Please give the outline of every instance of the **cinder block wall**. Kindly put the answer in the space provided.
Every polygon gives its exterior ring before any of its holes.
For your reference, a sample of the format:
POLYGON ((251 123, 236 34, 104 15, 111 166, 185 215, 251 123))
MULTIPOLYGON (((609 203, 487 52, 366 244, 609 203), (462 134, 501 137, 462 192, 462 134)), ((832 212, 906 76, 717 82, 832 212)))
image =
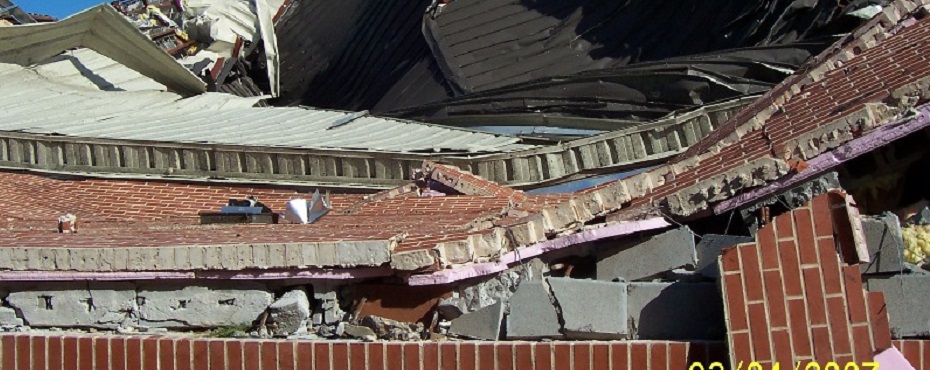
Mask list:
POLYGON ((696 343, 655 341, 599 342, 403 342, 359 343, 314 341, 204 339, 176 336, 148 337, 100 335, 70 336, 66 335, 0 334, 0 370, 43 369, 201 369, 205 370, 228 369, 313 369, 317 370, 382 369, 427 370, 431 369, 492 370, 518 369, 597 370, 659 370, 664 369, 685 370, 696 360, 706 365, 713 361, 725 361, 726 350, 723 342, 700 342, 696 343))

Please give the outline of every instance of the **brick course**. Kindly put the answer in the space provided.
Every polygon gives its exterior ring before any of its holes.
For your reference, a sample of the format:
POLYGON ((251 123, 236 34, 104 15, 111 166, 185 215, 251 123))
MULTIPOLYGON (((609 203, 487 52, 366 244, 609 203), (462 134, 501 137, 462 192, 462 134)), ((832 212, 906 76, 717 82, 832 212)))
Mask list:
POLYGON ((289 369, 341 370, 348 369, 398 369, 427 370, 436 368, 470 370, 542 369, 573 370, 683 370, 695 362, 702 362, 706 368, 713 361, 725 361, 725 346, 718 342, 677 342, 655 341, 599 342, 386 342, 376 343, 268 340, 205 339, 186 336, 132 337, 109 335, 64 336, 43 334, 0 334, 0 363, 5 370, 76 368, 99 369, 199 369, 203 370, 230 369, 280 370, 289 369), (73 342, 75 346, 59 346, 62 340, 66 343, 73 342))

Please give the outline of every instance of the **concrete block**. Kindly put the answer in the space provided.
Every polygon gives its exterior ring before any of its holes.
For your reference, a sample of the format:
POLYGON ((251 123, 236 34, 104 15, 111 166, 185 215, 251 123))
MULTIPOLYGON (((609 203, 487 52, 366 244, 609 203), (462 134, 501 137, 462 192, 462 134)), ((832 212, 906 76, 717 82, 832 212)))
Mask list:
POLYGON ((468 313, 452 320, 449 332, 452 335, 474 339, 491 340, 495 340, 499 339, 504 311, 504 305, 502 301, 474 312, 468 313))
POLYGON ((390 242, 386 240, 374 240, 372 241, 361 241, 341 242, 336 244, 337 257, 339 266, 378 266, 391 262, 390 247, 390 242))
POLYGON ((15 309, 7 307, 0 307, 0 326, 23 326, 24 324, 23 320, 17 316, 15 309))
POLYGON ((529 281, 522 283, 509 301, 510 308, 506 323, 507 327, 506 332, 507 339, 526 339, 561 338, 559 319, 546 288, 542 282, 529 281))
POLYGON ((930 336, 930 310, 926 310, 930 303, 930 275, 897 275, 883 278, 874 277, 867 279, 866 286, 869 291, 880 291, 884 293, 891 331, 894 338, 909 337, 923 337, 930 336))
POLYGON ((452 242, 445 242, 437 244, 437 250, 441 261, 444 266, 467 263, 475 260, 475 253, 470 244, 465 241, 454 241, 452 242))
POLYGON ((699 243, 695 246, 697 257, 697 264, 695 267, 695 271, 700 274, 707 277, 714 278, 719 277, 717 261, 722 249, 734 246, 739 244, 753 242, 754 238, 747 236, 719 235, 717 234, 705 234, 699 243))
POLYGON ((620 283, 581 279, 563 278, 549 278, 547 281, 556 303, 561 310, 561 316, 564 323, 563 332, 567 337, 575 339, 622 339, 628 335, 627 320, 627 307, 626 284, 620 283))
POLYGON ((6 300, 13 309, 18 309, 27 325, 37 327, 116 328, 125 321, 131 320, 131 314, 134 310, 136 297, 134 284, 126 283, 56 283, 52 285, 46 284, 37 285, 10 292, 6 300))
POLYGON ((307 322, 310 316, 310 304, 306 292, 301 289, 296 289, 288 292, 278 299, 267 308, 271 319, 275 325, 273 331, 275 335, 287 336, 296 333, 302 329, 306 329, 307 322))
POLYGON ((627 293, 627 307, 630 329, 630 339, 649 340, 725 340, 725 326, 721 296, 715 283, 629 283, 627 293))
POLYGON ((697 259, 693 234, 686 226, 651 237, 644 241, 626 245, 617 253, 615 248, 599 251, 599 260, 597 264, 597 280, 611 281, 620 278, 630 281, 642 279, 666 272, 689 264, 694 265, 697 259))
POLYGON ((202 286, 185 286, 166 284, 153 284, 140 287, 138 292, 140 325, 150 327, 183 328, 205 328, 235 325, 249 324, 259 316, 272 302, 273 296, 264 285, 244 282, 202 286))
POLYGON ((898 217, 890 213, 875 217, 867 216, 861 217, 861 221, 871 262, 860 265, 863 274, 882 273, 897 273, 904 270, 903 250, 904 244, 902 233, 898 217))
POLYGON ((436 252, 429 250, 416 250, 414 251, 402 252, 394 254, 390 264, 392 268, 399 270, 404 270, 409 271, 431 266, 436 262, 436 252))

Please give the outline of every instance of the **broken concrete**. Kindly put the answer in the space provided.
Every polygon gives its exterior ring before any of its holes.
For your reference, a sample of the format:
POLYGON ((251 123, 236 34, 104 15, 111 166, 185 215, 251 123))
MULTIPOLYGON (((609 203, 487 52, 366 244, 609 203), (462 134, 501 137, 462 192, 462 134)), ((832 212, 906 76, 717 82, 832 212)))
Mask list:
POLYGON ((17 316, 16 310, 8 307, 0 307, 0 327, 5 326, 23 326, 24 324, 23 320, 17 316))
POLYGON ((337 291, 338 287, 334 285, 325 283, 313 285, 314 291, 313 296, 316 301, 316 305, 317 309, 313 312, 312 321, 313 325, 328 324, 333 324, 341 321, 346 313, 341 308, 339 304, 337 291))
POLYGON ((666 198, 669 209, 673 214, 681 216, 688 216, 708 207, 710 203, 717 202, 727 199, 746 188, 763 185, 788 173, 789 167, 785 161, 769 157, 763 157, 736 168, 727 173, 715 176, 683 189, 671 195, 666 198))
POLYGON ((194 286, 149 285, 140 287, 138 294, 139 310, 139 325, 148 327, 185 328, 196 327, 204 328, 236 325, 250 325, 272 302, 273 296, 263 285, 237 281, 234 285, 194 286))
POLYGON ((276 335, 285 336, 294 334, 301 330, 306 330, 306 326, 310 315, 310 304, 306 293, 301 289, 297 289, 287 292, 268 307, 269 316, 274 324, 273 333, 276 335))
POLYGON ((377 340, 377 334, 370 328, 365 326, 346 324, 344 330, 344 334, 350 337, 360 339, 366 341, 373 341, 377 340))
POLYGON ((627 293, 627 310, 629 315, 630 339, 647 340, 719 340, 725 339, 726 329, 723 313, 722 299, 715 283, 629 283, 627 293))
POLYGON ((628 335, 626 320, 627 314, 626 284, 591 280, 564 278, 549 278, 547 280, 556 303, 560 309, 563 323, 563 333, 568 337, 574 339, 622 339, 628 335))
POLYGON ((868 291, 879 291, 884 293, 891 331, 894 338, 911 337, 923 337, 930 336, 930 310, 926 310, 930 303, 930 275, 897 275, 889 277, 874 277, 867 280, 866 284, 868 291))
POLYGON ((456 319, 452 320, 449 332, 450 335, 474 339, 489 340, 495 340, 499 339, 504 312, 504 305, 502 301, 474 312, 463 315, 456 319))
POLYGON ((748 242, 752 242, 754 238, 747 236, 721 235, 714 234, 704 234, 700 241, 695 247, 697 255, 697 263, 694 270, 699 274, 706 277, 713 278, 719 277, 717 261, 722 249, 748 242))
POLYGON ((861 216, 861 221, 871 262, 861 265, 862 274, 883 273, 898 273, 904 270, 904 260, 903 256, 904 244, 902 233, 898 217, 891 213, 886 213, 880 216, 861 216))
POLYGON ((61 327, 106 328, 114 329, 134 319, 133 314, 136 308, 136 296, 135 285, 128 283, 99 283, 91 285, 84 283, 63 283, 52 286, 35 286, 21 290, 10 292, 6 300, 11 307, 22 313, 22 317, 27 324, 34 327, 61 327))
POLYGON ((479 283, 463 287, 458 290, 458 295, 462 302, 463 313, 476 311, 489 306, 493 305, 497 302, 508 300, 517 290, 521 282, 524 278, 524 274, 528 275, 532 274, 531 269, 524 271, 523 267, 518 267, 503 272, 498 275, 479 283))
POLYGON ((425 327, 420 323, 406 323, 374 316, 366 316, 360 321, 360 325, 369 328, 376 334, 379 339, 390 340, 417 341, 421 339, 421 334, 425 327))
POLYGON ((507 327, 506 332, 507 339, 526 339, 559 338, 563 336, 560 332, 561 327, 557 313, 551 302, 549 294, 542 282, 528 281, 521 284, 518 290, 514 293, 509 302, 510 308, 506 323, 507 327))
POLYGON ((618 248, 602 249, 599 253, 599 260, 597 266, 597 279, 608 281, 619 279, 630 281, 642 279, 657 275, 683 266, 696 264, 697 259, 693 234, 687 227, 683 227, 654 236, 644 241, 622 246, 620 252, 614 252, 618 248))

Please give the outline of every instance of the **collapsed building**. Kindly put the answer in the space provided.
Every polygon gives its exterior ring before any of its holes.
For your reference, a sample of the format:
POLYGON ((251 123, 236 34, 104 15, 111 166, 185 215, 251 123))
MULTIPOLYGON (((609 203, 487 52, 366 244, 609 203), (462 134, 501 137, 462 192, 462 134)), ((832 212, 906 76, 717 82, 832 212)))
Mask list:
MULTIPOLYGON (((930 7, 921 1, 897 1, 841 11, 818 3, 813 25, 800 22, 768 36, 728 41, 730 50, 714 56, 667 55, 660 49, 598 67, 587 54, 574 65, 545 81, 525 72, 512 82, 456 71, 449 98, 394 115, 295 106, 268 107, 263 96, 223 94, 211 73, 236 53, 239 34, 199 72, 178 60, 201 54, 175 55, 138 21, 161 14, 176 24, 169 37, 183 43, 184 10, 167 1, 157 11, 128 2, 97 7, 55 23, 0 27, 0 194, 8 200, 0 240, 0 327, 16 334, 0 335, 0 361, 5 369, 56 364, 73 355, 83 367, 218 367, 254 363, 263 368, 433 367, 490 368, 677 368, 713 362, 791 366, 800 362, 905 364, 924 369, 930 320, 926 311, 929 208, 926 175, 928 127, 930 7), (597 123, 584 137, 550 144, 566 132, 546 137, 423 122, 483 103, 502 109, 481 111, 471 122, 507 115, 520 125, 554 121, 537 107, 497 105, 559 90, 618 95, 589 87, 602 77, 652 97, 638 104, 598 104, 560 117, 557 122, 597 123), (790 44, 842 13, 867 22, 819 47, 790 44), (747 58, 766 43, 777 53, 747 58), (691 76, 707 90, 687 88, 691 76), (684 94, 691 102, 662 101, 684 94)), ((436 43, 417 47, 424 59, 454 45, 452 28, 494 22, 492 8, 524 13, 510 2, 457 2, 424 6, 426 31, 436 43)), ((278 28, 291 26, 301 10, 349 6, 296 1, 263 10, 252 7, 253 33, 269 44, 266 19, 280 15, 278 28)), ((525 14, 528 22, 553 31, 552 18, 586 22, 585 13, 606 14, 599 2, 525 14)), ((434 59, 392 76, 419 74, 413 69, 428 66, 443 75, 465 63, 434 59)), ((613 33, 623 16, 595 23, 613 33)), ((282 76, 288 76, 288 52, 282 47, 282 76)), ((269 55, 252 40, 248 55, 269 55)), ((385 7, 355 8, 363 18, 385 7)), ((547 95, 550 102, 579 95, 547 95)), ((287 77, 277 98, 287 98, 287 77)))

